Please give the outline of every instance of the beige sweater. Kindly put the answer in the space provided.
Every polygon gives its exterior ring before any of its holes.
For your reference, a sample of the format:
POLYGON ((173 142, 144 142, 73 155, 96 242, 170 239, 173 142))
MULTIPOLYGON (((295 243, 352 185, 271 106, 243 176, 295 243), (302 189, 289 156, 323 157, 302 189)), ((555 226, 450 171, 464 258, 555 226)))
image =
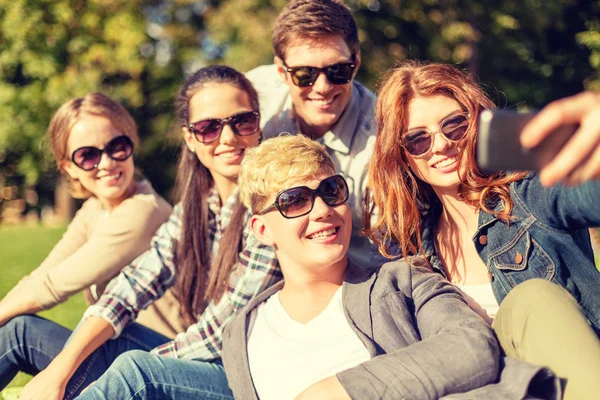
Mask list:
MULTIPOLYGON (((86 200, 69 225, 66 232, 41 265, 13 289, 34 292, 37 304, 43 309, 47 309, 65 301, 70 296, 83 290, 88 304, 94 303, 99 297, 110 280, 135 258, 149 248, 151 240, 157 228, 167 220, 172 210, 170 204, 157 194, 148 181, 137 182, 136 192, 133 196, 125 200, 110 212, 103 209, 98 199, 92 198, 86 200)), ((140 313, 137 321, 169 337, 174 337, 176 333, 184 331, 186 327, 179 313, 179 306, 172 293, 168 292, 150 308, 140 313)))

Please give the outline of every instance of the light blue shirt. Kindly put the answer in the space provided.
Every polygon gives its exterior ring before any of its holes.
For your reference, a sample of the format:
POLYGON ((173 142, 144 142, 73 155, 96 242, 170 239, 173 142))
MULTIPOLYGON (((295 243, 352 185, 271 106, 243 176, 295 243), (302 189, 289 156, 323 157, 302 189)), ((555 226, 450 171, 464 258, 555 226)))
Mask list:
MULTIPOLYGON (((353 220, 353 233, 348 255, 357 264, 364 267, 372 267, 388 261, 380 255, 376 248, 361 232, 363 228, 362 217, 363 200, 368 176, 368 166, 374 147, 376 136, 376 126, 374 116, 376 97, 368 88, 354 80, 351 98, 344 112, 336 124, 317 141, 324 145, 333 161, 337 171, 345 178, 348 183, 350 194, 348 202, 352 210, 353 220)), ((275 137, 283 132, 301 133, 300 126, 296 118, 290 93, 287 84, 280 78, 275 64, 260 66, 250 71, 246 75, 257 91, 260 99, 261 125, 264 138, 275 137)))

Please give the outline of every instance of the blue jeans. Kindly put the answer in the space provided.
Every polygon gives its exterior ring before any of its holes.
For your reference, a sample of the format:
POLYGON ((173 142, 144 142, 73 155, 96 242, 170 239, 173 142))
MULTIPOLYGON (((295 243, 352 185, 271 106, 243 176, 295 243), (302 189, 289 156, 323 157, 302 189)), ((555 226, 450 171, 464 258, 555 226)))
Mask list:
POLYGON ((70 330, 48 320, 32 315, 25 315, 12 318, 0 328, 0 390, 7 386, 20 370, 33 376, 45 369, 61 350, 71 334, 70 330))
MULTIPOLYGON (((46 368, 51 361, 60 352, 71 335, 71 331, 51 321, 33 315, 27 315, 14 318, 0 328, 0 388, 5 387, 14 377, 19 370, 34 375, 46 368)), ((120 354, 130 350, 140 350, 149 351, 155 347, 167 342, 168 338, 148 328, 138 324, 130 324, 117 339, 108 341, 96 350, 82 363, 68 383, 65 392, 65 399, 72 399, 91 383, 100 377, 120 354)))
POLYGON ((211 362, 191 361, 153 355, 143 351, 133 350, 118 357, 104 375, 76 399, 83 400, 118 399, 137 399, 218 400, 233 399, 233 395, 228 385, 224 369, 220 360, 211 362))

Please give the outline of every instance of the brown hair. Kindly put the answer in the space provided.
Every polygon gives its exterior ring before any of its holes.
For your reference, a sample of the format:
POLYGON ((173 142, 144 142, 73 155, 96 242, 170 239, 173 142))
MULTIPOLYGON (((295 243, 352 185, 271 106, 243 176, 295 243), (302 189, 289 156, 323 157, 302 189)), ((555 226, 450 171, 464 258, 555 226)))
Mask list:
MULTIPOLYGON (((91 93, 81 97, 73 99, 63 104, 54 115, 50 123, 48 131, 48 135, 55 160, 60 170, 64 173, 60 165, 62 161, 70 160, 71 156, 68 147, 68 139, 73 126, 80 120, 83 115, 91 115, 104 117, 108 119, 114 127, 133 141, 134 145, 138 145, 139 141, 136 124, 129 112, 121 105, 104 94, 98 93, 91 93)), ((84 188, 78 180, 73 179, 66 174, 69 180, 71 195, 76 198, 87 198, 93 195, 84 188)))
POLYGON ((358 54, 360 47, 356 23, 349 8, 340 0, 291 0, 283 9, 277 17, 272 36, 272 44, 275 56, 284 59, 287 47, 296 39, 319 39, 325 36, 341 36, 353 54, 358 54))
MULTIPOLYGON (((208 193, 215 183, 209 171, 198 159, 197 155, 188 149, 184 142, 181 148, 176 184, 178 196, 183 208, 183 224, 181 236, 176 248, 176 260, 177 270, 175 290, 182 308, 181 313, 190 323, 195 321, 195 316, 200 315, 211 300, 218 301, 225 291, 230 274, 238 259, 238 254, 242 247, 246 208, 238 201, 234 209, 232 218, 221 239, 218 252, 214 260, 211 259, 212 250, 209 246, 208 203, 208 193)), ((227 66, 210 66, 201 69, 188 78, 180 90, 176 101, 177 127, 187 126, 189 119, 189 100, 207 84, 212 83, 229 84, 246 92, 254 110, 259 111, 258 95, 250 82, 243 74, 227 66)))
MULTIPOLYGON (((418 179, 410 168, 409 155, 400 145, 401 138, 407 129, 409 104, 413 98, 422 96, 443 95, 456 100, 465 112, 469 113, 471 122, 463 145, 465 150, 459 156, 459 166, 465 156, 466 171, 460 175, 461 182, 459 192, 466 203, 494 214, 503 221, 508 222, 513 205, 508 186, 512 182, 522 178, 524 174, 508 174, 503 173, 485 174, 479 170, 475 160, 477 123, 482 110, 496 107, 471 76, 455 67, 447 64, 425 63, 413 60, 408 60, 391 69, 381 81, 376 109, 378 132, 369 172, 369 186, 373 196, 373 200, 380 213, 373 227, 367 230, 370 237, 377 242, 380 252, 389 257, 396 256, 388 252, 390 242, 397 241, 404 256, 415 254, 421 249, 421 237, 422 221, 419 204, 428 204, 436 197, 430 185, 418 179), (501 200, 504 205, 502 210, 493 213, 487 206, 501 200)), ((368 218, 364 218, 368 229, 368 218)))

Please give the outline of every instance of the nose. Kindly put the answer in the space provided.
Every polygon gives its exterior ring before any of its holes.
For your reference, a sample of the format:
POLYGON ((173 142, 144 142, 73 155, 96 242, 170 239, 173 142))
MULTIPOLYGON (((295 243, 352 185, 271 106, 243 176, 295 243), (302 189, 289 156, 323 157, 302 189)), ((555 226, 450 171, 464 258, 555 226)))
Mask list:
POLYGON ((225 124, 222 129, 221 135, 220 138, 220 143, 225 144, 233 144, 237 142, 237 136, 233 131, 230 125, 231 124, 225 124))
POLYGON ((98 169, 101 170, 108 170, 117 162, 111 158, 106 152, 102 152, 101 158, 98 164, 98 169))
POLYGON ((439 132, 434 132, 436 133, 432 133, 432 142, 433 140, 431 151, 434 153, 438 153, 443 151, 447 149, 452 144, 446 137, 443 133, 439 132))
POLYGON ((310 213, 311 219, 316 221, 324 219, 332 215, 333 211, 332 207, 326 204, 320 196, 315 196, 314 205, 313 203, 313 208, 310 213))
POLYGON ((325 74, 322 70, 318 76, 312 87, 314 91, 316 91, 320 93, 325 93, 331 90, 334 85, 330 83, 325 74))

